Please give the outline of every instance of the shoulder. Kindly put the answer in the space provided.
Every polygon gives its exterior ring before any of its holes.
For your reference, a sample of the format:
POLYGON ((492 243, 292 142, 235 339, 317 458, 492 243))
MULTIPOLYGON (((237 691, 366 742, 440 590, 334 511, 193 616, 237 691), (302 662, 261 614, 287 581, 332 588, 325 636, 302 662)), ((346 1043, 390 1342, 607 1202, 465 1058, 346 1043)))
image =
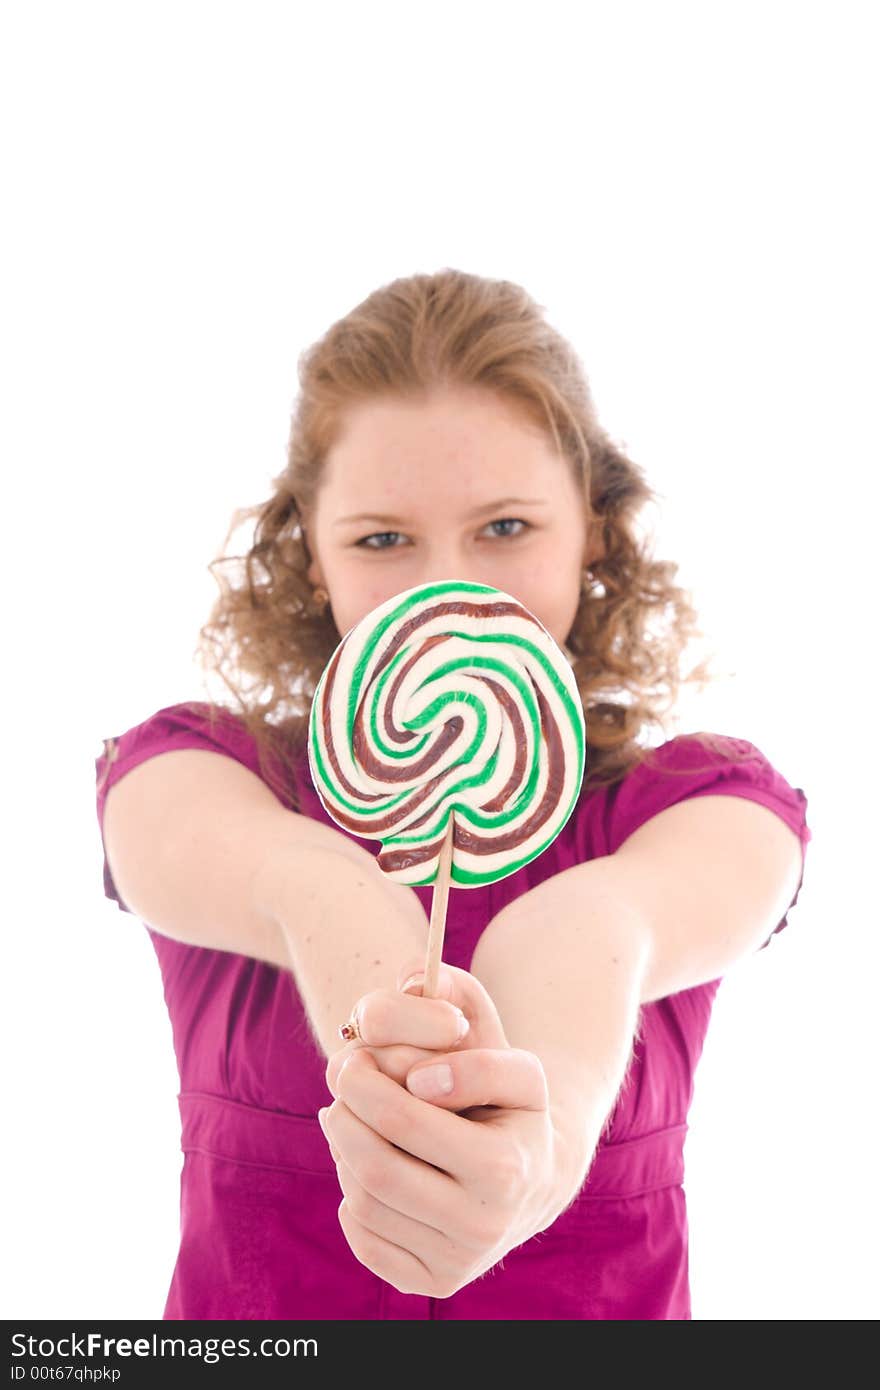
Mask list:
POLYGON ((608 789, 604 805, 606 853, 614 853, 633 830, 672 805, 691 798, 712 795, 731 795, 751 799, 778 813, 804 842, 811 837, 806 821, 807 798, 803 788, 788 780, 761 748, 746 738, 710 731, 681 734, 645 752, 643 759, 615 786, 608 789))
POLYGON ((806 845, 812 835, 806 823, 806 796, 801 787, 793 787, 761 749, 748 740, 719 735, 677 737, 661 747, 646 768, 642 763, 620 787, 622 804, 612 809, 611 855, 622 893, 640 906, 656 943, 651 997, 658 998, 717 975, 747 952, 766 946, 771 936, 786 926, 788 913, 797 901, 803 881, 806 845))
POLYGON ((96 781, 99 803, 103 801, 112 785, 141 762, 165 752, 181 749, 205 750, 224 754, 237 760, 264 780, 270 780, 262 763, 256 739, 239 716, 227 708, 203 701, 186 701, 162 707, 122 732, 102 739, 103 747, 96 760, 96 781))

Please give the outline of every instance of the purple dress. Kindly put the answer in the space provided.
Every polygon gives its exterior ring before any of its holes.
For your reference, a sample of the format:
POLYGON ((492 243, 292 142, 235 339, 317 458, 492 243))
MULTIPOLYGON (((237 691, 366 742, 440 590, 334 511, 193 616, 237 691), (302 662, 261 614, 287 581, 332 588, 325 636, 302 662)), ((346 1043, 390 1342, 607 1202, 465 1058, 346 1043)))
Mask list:
MULTIPOLYGON (((633 1060, 585 1183, 573 1204, 548 1229, 507 1254, 494 1268, 447 1299, 401 1293, 362 1265, 351 1252, 337 1220, 342 1191, 315 1112, 333 1101, 324 1078, 326 1062, 312 1037, 292 974, 247 956, 179 943, 147 928, 158 957, 179 1071, 182 1138, 180 1246, 164 1311, 165 1319, 614 1319, 687 1319, 691 1317, 683 1150, 695 1076, 719 979, 642 1006, 633 1060)), ((674 802, 700 795, 730 794, 749 798, 776 812, 799 836, 803 853, 810 838, 804 791, 789 784, 755 746, 739 738, 725 741, 749 759, 733 764, 687 735, 678 735, 653 754, 660 767, 638 766, 614 786, 585 793, 558 837, 539 858, 494 885, 450 892, 443 960, 467 969, 484 925, 506 904, 553 874, 615 851, 635 828, 674 802), (663 776, 665 766, 692 770, 685 775, 663 776)), ((96 763, 98 820, 102 830, 105 794, 131 767, 166 750, 190 748, 224 752, 260 775, 256 744, 238 719, 227 711, 212 734, 204 702, 166 707, 115 739, 109 739, 96 763)), ((297 770, 301 812, 337 828, 316 796, 305 759, 297 770)), ((117 892, 104 857, 104 892, 127 912, 117 892)), ((432 888, 415 889, 429 913, 432 888)), ((379 842, 351 837, 378 854, 379 842)))

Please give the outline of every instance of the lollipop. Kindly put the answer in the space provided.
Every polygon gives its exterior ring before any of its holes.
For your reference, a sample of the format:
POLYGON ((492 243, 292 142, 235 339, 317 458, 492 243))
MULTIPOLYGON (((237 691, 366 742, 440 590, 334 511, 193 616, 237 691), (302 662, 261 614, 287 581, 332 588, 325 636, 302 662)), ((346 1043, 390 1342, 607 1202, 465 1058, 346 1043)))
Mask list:
POLYGON ((585 725, 580 695, 569 662, 546 628, 517 600, 495 587, 447 580, 403 591, 373 610, 342 638, 321 676, 311 706, 308 752, 312 781, 328 814, 346 831, 382 842, 377 865, 391 880, 414 887, 434 884, 424 995, 435 997, 449 884, 473 889, 505 878, 541 854, 561 831, 576 805, 585 767, 585 725))

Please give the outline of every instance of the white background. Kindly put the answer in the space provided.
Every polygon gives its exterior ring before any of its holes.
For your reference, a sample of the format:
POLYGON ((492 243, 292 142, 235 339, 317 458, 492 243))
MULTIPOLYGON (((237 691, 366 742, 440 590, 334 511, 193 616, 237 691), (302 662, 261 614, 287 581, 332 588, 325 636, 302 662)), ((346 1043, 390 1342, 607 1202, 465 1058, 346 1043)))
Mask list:
POLYGON ((3 1317, 160 1317, 178 1243, 177 1074, 156 960, 144 928, 103 898, 93 767, 102 743, 165 705, 204 694, 191 652, 216 590, 208 571, 235 507, 263 500, 283 462, 299 352, 377 286, 401 275, 450 266, 522 283, 580 352, 605 426, 645 468, 663 503, 653 521, 657 556, 678 561, 727 678, 681 710, 680 728, 709 728, 752 740, 809 800, 810 845, 804 886, 786 931, 724 980, 700 1066, 686 1154, 695 1319, 876 1318, 876 980, 875 639, 877 300, 872 6, 846 3, 470 4, 40 3, 6 4, 0 37, 3 212, 3 339, 6 671, 5 1078, 3 1317))

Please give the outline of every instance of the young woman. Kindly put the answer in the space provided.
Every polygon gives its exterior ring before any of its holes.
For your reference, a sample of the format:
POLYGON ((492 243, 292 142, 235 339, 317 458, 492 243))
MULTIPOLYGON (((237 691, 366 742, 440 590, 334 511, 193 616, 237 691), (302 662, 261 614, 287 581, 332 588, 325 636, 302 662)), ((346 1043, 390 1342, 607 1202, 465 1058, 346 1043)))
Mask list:
POLYGON ((181 1244, 165 1309, 166 1318, 687 1319, 690 1315, 683 1153, 694 1074, 722 975, 784 925, 800 890, 807 841, 806 800, 747 739, 701 733, 644 741, 675 700, 696 615, 669 562, 654 560, 635 532, 640 508, 654 496, 637 466, 600 429, 579 360, 521 287, 449 270, 396 281, 369 296, 303 355, 287 463, 268 500, 233 519, 257 518, 248 555, 213 562, 235 566, 202 633, 201 657, 236 696, 236 710, 211 702, 170 705, 106 744, 96 766, 106 894, 145 922, 159 958, 182 1084, 181 1244), (328 817, 310 781, 305 742, 312 694, 340 638, 374 608, 401 591, 437 579, 473 580, 510 592, 544 624, 570 660, 584 704, 587 766, 578 805, 552 846, 525 867, 490 887, 450 891, 440 999, 418 998, 432 890, 389 883, 374 862, 381 845, 348 835, 328 817))

